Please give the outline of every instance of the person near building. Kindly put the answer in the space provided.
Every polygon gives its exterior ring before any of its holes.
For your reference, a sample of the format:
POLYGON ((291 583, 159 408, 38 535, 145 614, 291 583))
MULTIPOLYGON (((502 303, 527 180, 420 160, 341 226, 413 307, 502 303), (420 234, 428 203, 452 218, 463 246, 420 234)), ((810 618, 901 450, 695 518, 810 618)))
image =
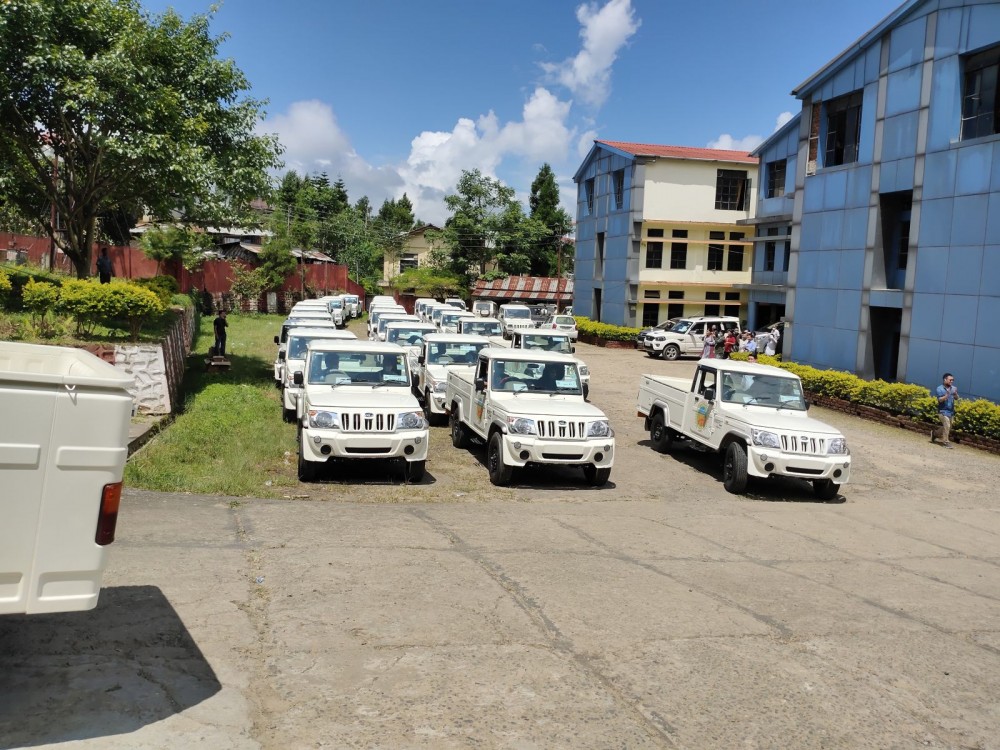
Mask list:
POLYGON ((949 449, 953 447, 950 441, 950 431, 955 412, 955 404, 959 397, 957 392, 957 388, 954 384, 954 377, 951 373, 945 372, 942 378, 942 384, 936 387, 934 394, 937 400, 938 416, 941 424, 931 431, 931 443, 935 443, 940 438, 942 446, 949 449))
POLYGON ((715 326, 711 326, 703 339, 704 345, 703 347, 702 358, 715 358, 716 334, 717 330, 715 326))
POLYGON ((735 329, 730 329, 725 334, 723 350, 723 358, 728 359, 737 346, 737 339, 735 329))
POLYGON ((776 327, 770 329, 768 332, 765 344, 765 354, 768 356, 775 356, 777 347, 777 345, 780 334, 776 327))

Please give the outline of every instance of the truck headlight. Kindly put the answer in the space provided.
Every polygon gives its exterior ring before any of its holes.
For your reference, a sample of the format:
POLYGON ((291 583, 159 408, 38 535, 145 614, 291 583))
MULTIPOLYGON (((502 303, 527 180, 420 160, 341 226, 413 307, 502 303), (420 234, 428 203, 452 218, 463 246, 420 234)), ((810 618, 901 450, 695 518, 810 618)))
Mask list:
POLYGON ((518 417, 508 419, 508 429, 513 434, 532 435, 537 434, 536 422, 532 419, 518 417))
POLYGON ((767 431, 754 428, 751 431, 751 438, 754 445, 778 449, 781 450, 781 445, 780 440, 777 434, 767 431))
POLYGON ((846 439, 842 437, 838 438, 835 438, 829 441, 827 445, 827 454, 848 454, 849 452, 846 439))
POLYGON ((588 424, 587 437, 612 437, 614 434, 609 421, 605 420, 599 420, 588 424))
POLYGON ((308 416, 310 427, 325 429, 340 429, 339 415, 335 413, 325 411, 309 410, 308 416))
POLYGON ((410 430, 423 429, 426 425, 424 414, 420 411, 414 412, 405 412, 397 414, 396 423, 396 430, 410 430))
POLYGON ((446 381, 430 381, 432 391, 436 393, 442 393, 446 391, 447 384, 446 381))

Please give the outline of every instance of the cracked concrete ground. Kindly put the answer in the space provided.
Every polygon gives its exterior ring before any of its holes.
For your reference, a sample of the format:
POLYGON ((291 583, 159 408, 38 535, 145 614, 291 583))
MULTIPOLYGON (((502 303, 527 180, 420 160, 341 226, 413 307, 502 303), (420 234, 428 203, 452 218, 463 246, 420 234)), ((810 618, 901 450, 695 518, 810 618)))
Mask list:
POLYGON ((636 352, 578 347, 594 373, 594 400, 616 424, 618 452, 609 487, 586 488, 577 472, 529 472, 509 490, 489 487, 479 451, 455 451, 442 428, 435 428, 427 482, 409 488, 377 471, 341 472, 303 491, 309 499, 259 500, 127 492, 100 604, 93 613, 0 619, 0 747, 121 748, 1000 748, 1000 513, 995 484, 1000 458, 966 449, 943 451, 920 436, 829 412, 816 414, 847 434, 854 460, 853 480, 836 503, 816 503, 807 485, 792 481, 752 482, 747 497, 725 493, 716 460, 687 451, 662 456, 651 451, 633 406, 639 372, 690 373, 694 363, 649 361, 636 352))

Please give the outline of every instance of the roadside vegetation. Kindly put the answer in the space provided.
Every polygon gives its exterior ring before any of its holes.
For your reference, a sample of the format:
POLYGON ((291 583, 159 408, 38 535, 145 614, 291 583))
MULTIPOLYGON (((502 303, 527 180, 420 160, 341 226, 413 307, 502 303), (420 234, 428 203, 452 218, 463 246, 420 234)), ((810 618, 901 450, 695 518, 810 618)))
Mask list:
POLYGON ((125 472, 126 486, 150 490, 236 496, 280 497, 297 485, 294 449, 296 427, 281 422, 280 391, 273 385, 273 336, 279 331, 284 315, 232 315, 229 319, 227 353, 232 370, 222 373, 207 373, 204 361, 214 341, 211 317, 202 318, 184 382, 184 408, 171 425, 128 461, 125 472))

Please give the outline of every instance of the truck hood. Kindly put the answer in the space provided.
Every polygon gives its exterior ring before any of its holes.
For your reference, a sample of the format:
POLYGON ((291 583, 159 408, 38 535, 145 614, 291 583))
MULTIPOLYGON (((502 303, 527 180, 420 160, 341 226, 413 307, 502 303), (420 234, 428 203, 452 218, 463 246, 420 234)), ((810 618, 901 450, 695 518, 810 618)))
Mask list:
POLYGON ((769 407, 749 405, 748 406, 730 405, 725 410, 726 415, 760 429, 768 429, 786 432, 824 434, 841 434, 839 430, 811 417, 805 412, 797 412, 782 410, 777 410, 769 407))
POLYGON ((408 386, 379 387, 374 389, 369 385, 343 385, 339 386, 319 385, 309 385, 308 390, 308 403, 313 407, 341 410, 345 409, 352 410, 366 409, 384 411, 417 411, 420 407, 408 386))
POLYGON ((587 402, 583 401, 582 396, 558 395, 553 395, 523 392, 518 394, 494 392, 492 400, 498 406, 510 412, 519 412, 529 416, 571 417, 589 420, 607 419, 606 415, 597 407, 587 402))

